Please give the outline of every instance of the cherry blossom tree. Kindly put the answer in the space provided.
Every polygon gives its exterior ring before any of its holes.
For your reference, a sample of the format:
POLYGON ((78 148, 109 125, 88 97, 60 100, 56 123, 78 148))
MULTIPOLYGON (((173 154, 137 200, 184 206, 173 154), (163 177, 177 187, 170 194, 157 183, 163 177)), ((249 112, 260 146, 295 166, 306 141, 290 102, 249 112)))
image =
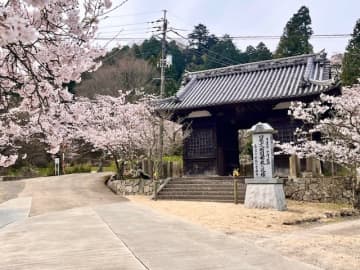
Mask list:
MULTIPOLYGON (((69 141, 73 139, 82 139, 86 142, 92 145, 94 150, 103 152, 104 156, 108 156, 113 158, 117 168, 118 177, 122 178, 124 173, 124 167, 125 161, 132 161, 147 157, 154 160, 157 155, 159 147, 158 143, 160 118, 156 116, 150 97, 141 98, 129 95, 120 91, 118 97, 102 95, 96 95, 94 99, 82 98, 78 98, 75 102, 71 104, 71 110, 58 110, 62 123, 53 120, 46 123, 47 133, 53 134, 54 138, 48 142, 65 140, 69 141), (138 100, 136 101, 128 102, 130 96, 132 100, 138 100), (63 125, 58 127, 58 124, 63 125)), ((178 148, 182 144, 183 134, 181 125, 169 121, 165 121, 165 132, 164 141, 165 151, 171 153, 174 148, 178 148)))
POLYGON ((74 119, 75 125, 74 125, 76 137, 81 138, 85 141, 91 143, 95 150, 100 150, 114 159, 117 169, 119 177, 123 177, 125 160, 131 160, 147 145, 146 136, 149 122, 146 120, 151 118, 150 111, 146 102, 129 103, 126 99, 126 94, 119 92, 119 97, 97 95, 93 100, 82 98, 73 104, 74 119))
MULTIPOLYGON (((57 113, 63 107, 58 104, 64 104, 72 100, 72 95, 68 92, 67 84, 73 81, 79 82, 81 72, 95 70, 100 64, 94 60, 105 53, 102 49, 91 46, 97 30, 99 21, 111 6, 111 0, 9 0, 0 2, 0 128, 0 166, 9 166, 17 160, 16 147, 16 141, 31 135, 28 129, 29 124, 34 125, 50 125, 49 121, 42 122, 43 118, 51 119, 51 113, 57 113)), ((58 146, 56 138, 49 137, 55 151, 58 146)), ((48 128, 44 126, 40 128, 44 131, 48 128)), ((57 137, 61 132, 56 133, 57 137)))
POLYGON ((356 176, 356 170, 359 166, 360 162, 360 85, 355 85, 350 88, 344 88, 340 96, 321 95, 319 100, 312 102, 308 104, 299 102, 293 103, 289 112, 296 119, 301 120, 304 124, 303 128, 299 128, 296 132, 297 137, 297 141, 280 145, 283 152, 290 154, 296 154, 301 157, 316 157, 325 161, 334 161, 350 169, 353 173, 353 198, 355 206, 360 207, 360 190, 359 183, 356 176), (320 134, 321 139, 315 140, 314 134, 320 134))

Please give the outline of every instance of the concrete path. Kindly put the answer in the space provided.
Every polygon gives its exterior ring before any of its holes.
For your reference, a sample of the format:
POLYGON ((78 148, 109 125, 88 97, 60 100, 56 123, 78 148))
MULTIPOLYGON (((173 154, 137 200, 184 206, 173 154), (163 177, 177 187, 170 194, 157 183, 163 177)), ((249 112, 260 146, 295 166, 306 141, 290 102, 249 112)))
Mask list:
POLYGON ((0 203, 5 200, 21 197, 32 197, 32 202, 30 216, 38 215, 50 212, 71 209, 77 207, 92 206, 117 202, 128 201, 124 197, 116 195, 107 188, 104 184, 104 177, 110 173, 85 173, 83 174, 74 174, 59 176, 47 177, 43 177, 14 181, 10 181, 0 182, 0 203))
POLYGON ((231 269, 295 269, 318 269, 256 247, 255 245, 231 236, 207 230, 172 217, 164 216, 130 202, 103 205, 94 208, 86 207, 50 213, 29 218, 21 223, 15 223, 0 230, 0 261, 2 270, 74 269, 103 270, 113 269, 130 270, 146 269, 157 270, 163 269, 190 270, 220 269, 224 270, 231 269))
POLYGON ((99 217, 91 208, 79 208, 75 209, 57 212, 30 218, 21 224, 12 224, 0 231, 0 270, 65 270, 69 269, 80 270, 119 270, 141 270, 145 269, 122 242, 99 217))
POLYGON ((155 212, 149 208, 141 207, 133 203, 121 203, 121 207, 117 204, 94 208, 96 211, 108 225, 109 227, 125 244, 148 269, 157 270, 167 270, 171 269, 184 270, 202 270, 209 269, 214 270, 237 269, 290 269, 295 270, 318 269, 318 268, 295 261, 257 247, 253 244, 225 234, 207 230, 202 227, 188 223, 174 217, 165 216, 155 212))
POLYGON ((25 219, 29 216, 31 205, 31 197, 26 197, 24 198, 19 198, 10 200, 1 204, 0 205, 0 229, 5 226, 14 222, 21 221, 25 219))
MULTIPOLYGON (((194 270, 239 269, 243 270, 278 269, 304 270, 317 268, 279 255, 271 251, 260 248, 246 240, 213 231, 155 212, 151 209, 126 201, 123 197, 115 195, 106 188, 101 174, 80 174, 58 177, 30 179, 13 183, 16 187, 10 188, 10 193, 5 195, 19 198, 7 203, 7 209, 23 209, 11 215, 18 221, 0 229, 0 270, 40 270, 44 269, 61 270, 71 269, 104 270, 118 269, 123 270, 138 270, 142 269, 161 270, 194 270), (28 215, 30 202, 28 196, 32 196, 30 217, 21 221, 17 220, 28 215)), ((7 191, 0 181, 0 190, 7 191)))

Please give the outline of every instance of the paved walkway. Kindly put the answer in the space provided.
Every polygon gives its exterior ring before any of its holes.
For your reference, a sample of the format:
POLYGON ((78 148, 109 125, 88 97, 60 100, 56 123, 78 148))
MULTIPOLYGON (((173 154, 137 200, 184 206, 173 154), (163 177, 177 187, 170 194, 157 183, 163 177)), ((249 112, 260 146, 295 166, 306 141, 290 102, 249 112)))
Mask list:
POLYGON ((11 224, 0 231, 0 270, 65 270, 69 269, 80 270, 113 270, 117 269, 128 270, 141 270, 145 269, 127 248, 91 208, 79 208, 75 209, 51 213, 30 218, 21 224, 17 223, 11 224))
POLYGON ((23 198, 19 198, 10 200, 0 204, 0 229, 5 226, 14 222, 25 220, 28 216, 30 211, 31 205, 31 197, 27 197, 23 198))
POLYGON ((0 261, 2 270, 64 269, 75 269, 106 270, 115 269, 128 270, 149 269, 153 270, 186 269, 192 270, 219 269, 303 269, 318 269, 261 249, 237 238, 205 229, 168 216, 164 216, 130 202, 124 202, 107 205, 98 206, 94 208, 86 207, 50 213, 32 217, 21 223, 14 223, 0 230, 0 261))
POLYGON ((86 173, 84 174, 74 174, 59 176, 35 178, 16 181, 8 181, 0 182, 0 203, 10 199, 22 197, 31 197, 32 201, 30 213, 30 216, 38 215, 50 212, 71 209, 77 207, 92 206, 116 202, 127 201, 124 197, 116 195, 107 188, 104 184, 104 176, 110 173, 86 173))
POLYGON ((164 216, 151 210, 150 208, 141 207, 133 203, 128 202, 121 205, 115 204, 104 207, 100 207, 95 209, 101 218, 107 223, 110 228, 125 244, 148 269, 157 270, 179 269, 200 270, 210 269, 214 270, 219 269, 255 269, 290 269, 294 270, 319 269, 296 261, 288 259, 276 254, 257 247, 253 244, 225 234, 207 230, 202 227, 188 223, 174 217, 164 216))
POLYGON ((114 269, 127 270, 141 270, 145 269, 158 270, 216 270, 239 269, 243 270, 278 269, 304 270, 317 268, 305 264, 279 255, 271 251, 260 248, 248 241, 232 236, 208 230, 173 217, 163 215, 152 210, 128 201, 120 196, 116 196, 105 187, 103 174, 80 174, 57 177, 30 179, 10 183, 0 182, 0 199, 14 199, 5 203, 0 206, 0 270, 64 270, 68 269, 81 270, 110 270, 114 269))

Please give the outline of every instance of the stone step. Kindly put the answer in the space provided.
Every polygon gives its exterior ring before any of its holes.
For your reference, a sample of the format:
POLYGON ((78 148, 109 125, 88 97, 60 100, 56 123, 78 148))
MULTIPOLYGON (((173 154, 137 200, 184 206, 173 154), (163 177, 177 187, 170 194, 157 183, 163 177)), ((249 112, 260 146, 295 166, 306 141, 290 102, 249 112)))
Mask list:
POLYGON ((217 185, 215 184, 222 185, 233 185, 233 181, 215 181, 197 180, 188 180, 190 181, 184 180, 172 180, 168 183, 171 184, 171 183, 178 184, 183 184, 185 185, 190 184, 194 184, 211 185, 217 185))
MULTIPOLYGON (((173 183, 169 183, 165 186, 167 187, 180 188, 184 187, 191 188, 206 188, 204 187, 211 188, 223 188, 221 187, 228 188, 233 188, 233 185, 221 184, 183 184, 173 183)), ((238 188, 241 188, 240 184, 239 186, 238 184, 238 188)))
MULTIPOLYGON (((185 187, 187 186, 179 187, 171 187, 166 186, 161 190, 165 192, 170 191, 176 192, 177 191, 181 192, 184 191, 204 191, 202 192, 211 191, 229 191, 233 192, 233 187, 215 187, 217 188, 209 187, 193 188, 185 187)), ((246 189, 237 189, 240 191, 244 190, 246 189)))
POLYGON ((233 196, 233 191, 195 191, 190 190, 182 191, 177 191, 167 190, 163 193, 159 193, 161 196, 162 194, 169 195, 207 195, 211 196, 214 195, 218 195, 233 196))
MULTIPOLYGON (((177 179, 186 180, 205 180, 209 181, 220 180, 233 180, 233 177, 229 176, 196 176, 190 177, 184 176, 186 177, 174 178, 171 180, 179 180, 177 179)), ((242 177, 240 177, 242 178, 238 178, 239 180, 246 179, 242 177)))
MULTIPOLYGON (((233 202, 234 200, 233 196, 213 195, 212 196, 206 195, 168 195, 162 194, 164 195, 159 194, 157 199, 170 200, 180 200, 199 201, 205 201, 224 202, 233 202)), ((240 203, 244 201, 244 198, 239 196, 238 198, 238 202, 240 203)))
MULTIPOLYGON (((234 181, 233 177, 226 177, 220 176, 218 177, 187 177, 171 179, 164 188, 160 191, 158 195, 158 199, 171 200, 179 200, 202 201, 227 202, 234 202, 234 181)), ((244 179, 240 178, 238 181, 238 202, 243 202, 244 201, 246 185, 244 183, 244 179)))

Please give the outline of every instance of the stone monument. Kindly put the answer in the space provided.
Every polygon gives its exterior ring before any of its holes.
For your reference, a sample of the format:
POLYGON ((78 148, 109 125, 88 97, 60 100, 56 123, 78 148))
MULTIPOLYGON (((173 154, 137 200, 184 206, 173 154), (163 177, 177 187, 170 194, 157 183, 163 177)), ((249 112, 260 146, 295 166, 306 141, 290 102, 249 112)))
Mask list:
POLYGON ((273 177, 274 173, 274 166, 273 135, 276 131, 268 124, 259 122, 250 129, 252 136, 253 162, 254 178, 245 180, 246 186, 245 207, 250 208, 273 208, 281 211, 286 209, 286 203, 282 180, 273 177))

